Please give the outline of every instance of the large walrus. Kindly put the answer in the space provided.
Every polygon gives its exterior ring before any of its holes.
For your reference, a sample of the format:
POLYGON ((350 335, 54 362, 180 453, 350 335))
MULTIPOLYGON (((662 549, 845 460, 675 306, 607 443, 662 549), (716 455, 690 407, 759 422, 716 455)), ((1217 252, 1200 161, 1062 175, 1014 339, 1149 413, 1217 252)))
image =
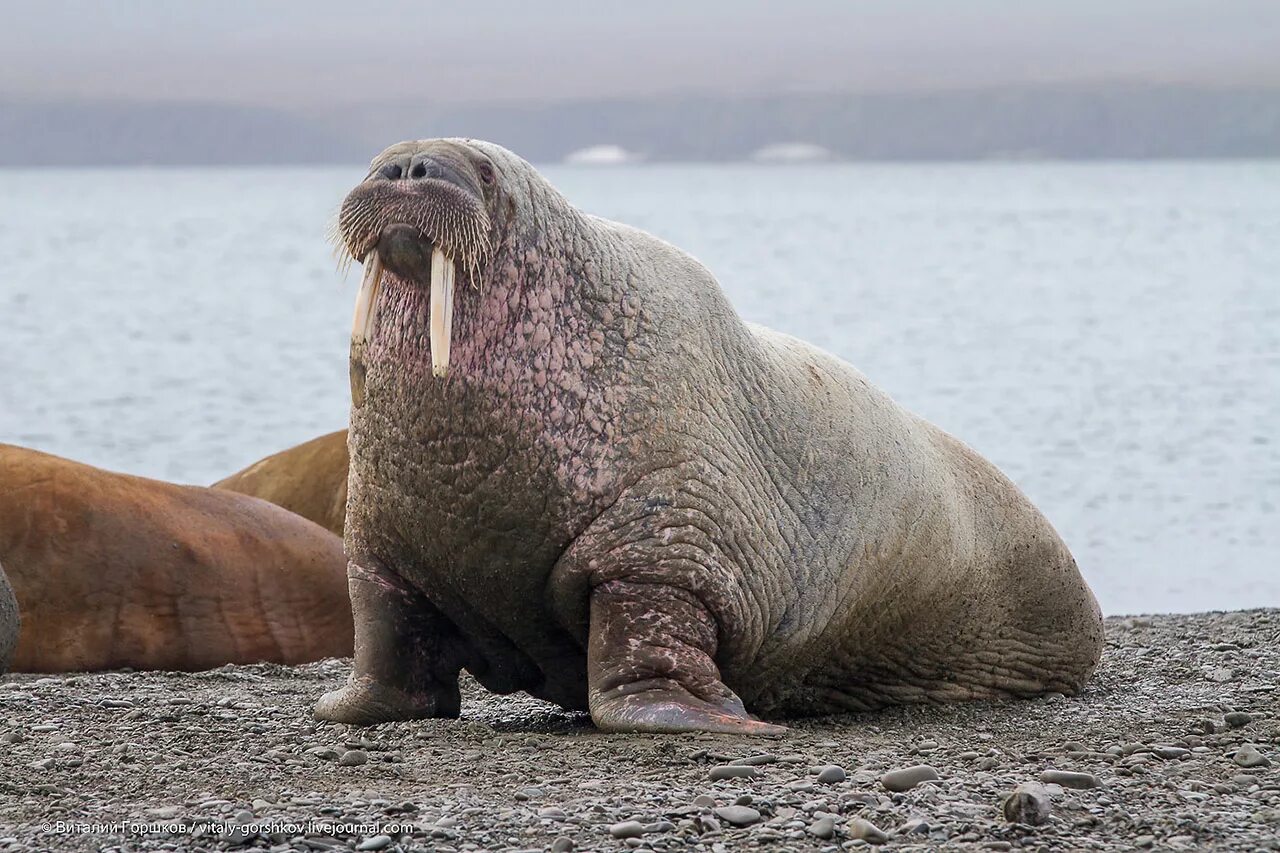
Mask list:
POLYGON ((0 675, 7 671, 13 650, 17 643, 20 625, 19 612, 15 596, 6 576, 3 565, 0 565, 0 675))
POLYGON ((23 618, 12 669, 43 672, 98 670, 115 668, 197 670, 232 663, 267 661, 297 663, 352 653, 353 633, 342 541, 324 529, 267 502, 229 492, 165 483, 106 471, 31 450, 0 444, 0 563, 8 573, 23 618))
POLYGON ((578 211, 527 163, 497 145, 458 138, 400 143, 384 151, 342 205, 338 227, 345 247, 365 268, 353 324, 350 494, 345 534, 357 635, 355 669, 347 686, 320 699, 318 718, 355 723, 459 714, 458 672, 464 666, 493 692, 521 691, 589 712, 603 731, 779 733, 747 712, 775 718, 918 702, 1078 692, 1099 659, 1103 641, 1100 609, 1054 529, 1007 478, 964 444, 899 407, 851 366, 798 340, 741 321, 710 273, 691 257, 652 235, 578 211))
POLYGON ((264 499, 325 527, 339 536, 343 536, 346 507, 348 467, 347 432, 341 429, 259 460, 246 468, 213 484, 213 488, 228 490, 264 499))

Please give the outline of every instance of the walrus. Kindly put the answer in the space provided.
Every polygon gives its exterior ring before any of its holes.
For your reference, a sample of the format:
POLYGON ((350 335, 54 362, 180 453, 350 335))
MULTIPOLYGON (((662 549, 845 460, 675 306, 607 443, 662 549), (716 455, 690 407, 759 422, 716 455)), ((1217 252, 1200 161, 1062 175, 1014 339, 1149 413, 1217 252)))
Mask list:
POLYGON ((13 650, 16 645, 20 628, 20 620, 17 602, 2 565, 0 565, 0 675, 7 671, 13 650))
POLYGON ((226 491, 178 485, 110 472, 36 451, 0 444, 0 560, 12 585, 23 621, 11 664, 14 671, 55 672, 115 669, 200 670, 227 664, 261 662, 299 663, 353 653, 353 630, 342 541, 327 530, 267 502, 226 491))
POLYGON ((919 703, 1078 692, 1099 660, 1104 638, 1099 608, 1065 544, 1027 498, 991 464, 961 442, 900 407, 852 366, 797 339, 742 321, 707 268, 676 247, 637 229, 579 212, 524 160, 496 145, 462 138, 403 142, 382 152, 339 209, 341 247, 364 267, 352 329, 349 495, 345 537, 356 634, 355 667, 346 685, 318 700, 317 718, 355 724, 458 715, 460 668, 499 694, 518 690, 589 714, 601 731, 782 734, 774 719, 919 703))
POLYGON ((242 470, 214 483, 212 487, 254 496, 271 502, 324 527, 339 536, 343 536, 346 507, 348 460, 346 429, 324 435, 262 459, 242 470))

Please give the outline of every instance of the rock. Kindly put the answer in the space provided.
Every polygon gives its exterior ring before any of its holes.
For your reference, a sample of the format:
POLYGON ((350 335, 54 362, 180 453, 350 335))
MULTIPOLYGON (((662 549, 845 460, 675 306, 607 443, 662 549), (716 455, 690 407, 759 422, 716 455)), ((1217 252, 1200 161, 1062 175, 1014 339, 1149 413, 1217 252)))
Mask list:
POLYGON ((826 840, 832 838, 835 832, 835 818, 829 815, 813 822, 807 829, 808 833, 820 839, 826 840))
POLYGON ((1258 750, 1254 744, 1250 743, 1245 743, 1239 747, 1234 756, 1233 760, 1239 766, 1248 768, 1255 767, 1265 767, 1270 766, 1270 760, 1258 750))
POLYGON ((855 818, 846 824, 846 829, 851 838, 862 840, 870 844, 882 844, 888 841, 888 835, 871 822, 861 818, 855 818))
POLYGON ((1234 673, 1232 669, 1223 667, 1218 667, 1206 673, 1205 677, 1209 680, 1216 683, 1225 683, 1230 681, 1234 678, 1234 673))
POLYGON ((1153 749, 1153 753, 1161 758, 1173 760, 1189 757, 1191 753, 1190 750, 1174 746, 1158 746, 1153 749))
POLYGON ((817 775, 817 782, 822 783, 831 784, 845 781, 847 777, 845 770, 841 767, 837 765, 826 765, 820 769, 817 775))
POLYGON ((1002 813, 1009 822, 1036 826, 1047 821, 1051 812, 1051 804, 1048 792, 1039 784, 1027 782, 1019 785, 1002 801, 1002 813))
POLYGON ((901 835, 908 835, 913 834, 928 835, 932 829, 925 819, 917 817, 909 820, 898 828, 897 833, 901 835))
POLYGON ((1247 712, 1233 711, 1224 715, 1224 720, 1231 728, 1238 728, 1246 726, 1253 721, 1253 717, 1247 712))
POLYGON ((574 841, 570 838, 563 836, 559 836, 551 843, 550 848, 551 853, 570 853, 574 848, 574 841))
POLYGON ((770 753, 758 754, 735 760, 730 764, 734 766, 755 766, 771 764, 778 762, 778 756, 770 753))
POLYGON ((355 847, 356 851, 376 851, 381 850, 390 845, 394 839, 388 835, 382 834, 370 837, 363 840, 355 847))
POLYGON ((556 807, 545 807, 538 811, 539 818, 557 821, 564 821, 568 815, 560 808, 556 807))
POLYGON ((747 765, 719 765, 711 768, 708 773, 708 778, 712 781, 718 781, 736 778, 752 778, 760 775, 760 771, 755 766, 747 765))
POLYGON ((1087 789, 1101 786, 1100 780, 1092 774, 1085 772, 1078 772, 1049 769, 1040 774, 1040 782, 1058 784, 1068 788, 1079 789, 1087 789))
POLYGON ((540 799, 544 797, 545 793, 541 788, 535 787, 527 787, 518 791, 514 794, 514 798, 518 801, 526 801, 536 799, 540 799))
POLYGON ((645 834, 645 828, 640 822, 632 820, 614 824, 609 829, 609 833, 612 837, 617 839, 638 838, 645 834))
POLYGON ((883 787, 891 792, 904 792, 912 789, 922 782, 936 780, 940 778, 937 772, 931 765, 915 765, 909 767, 892 770, 884 774, 880 780, 883 787))
POLYGON ((717 802, 714 797, 703 794, 694 798, 692 805, 702 808, 714 808, 717 802))
POLYGON ((748 806, 733 805, 714 809, 714 814, 721 819, 735 826, 747 826, 758 822, 761 818, 761 813, 754 808, 748 806))
POLYGON ((357 766, 367 763, 368 757, 367 753, 362 750, 355 749, 349 750, 342 754, 338 762, 340 766, 357 766))
POLYGON ((1141 849, 1148 849, 1153 847, 1156 839, 1153 835, 1141 835, 1134 839, 1134 846, 1141 849))

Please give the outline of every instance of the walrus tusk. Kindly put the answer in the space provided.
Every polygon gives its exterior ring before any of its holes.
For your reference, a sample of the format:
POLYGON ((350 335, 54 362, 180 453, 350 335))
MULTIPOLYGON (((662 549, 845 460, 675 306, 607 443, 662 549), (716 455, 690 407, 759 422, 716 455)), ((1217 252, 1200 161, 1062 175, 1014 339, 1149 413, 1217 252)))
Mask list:
POLYGON ((443 254, 438 246, 433 252, 431 267, 430 313, 430 339, 433 373, 437 378, 446 376, 450 358, 455 270, 454 262, 443 254))
POLYGON ((377 317, 377 302, 382 282, 383 266, 381 258, 376 249, 370 251, 363 260, 364 272, 355 305, 351 335, 353 343, 367 343, 372 337, 377 317))

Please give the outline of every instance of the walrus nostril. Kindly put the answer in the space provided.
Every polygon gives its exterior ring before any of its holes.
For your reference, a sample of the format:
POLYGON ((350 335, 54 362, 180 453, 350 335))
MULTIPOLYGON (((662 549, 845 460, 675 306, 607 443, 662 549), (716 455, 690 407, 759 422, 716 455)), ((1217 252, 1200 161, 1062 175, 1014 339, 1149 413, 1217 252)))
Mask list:
POLYGON ((391 163, 385 165, 378 170, 381 175, 386 178, 392 180, 397 180, 401 178, 403 173, 402 167, 398 164, 391 163))
POLYGON ((446 178, 448 171, 444 165, 431 157, 423 155, 415 157, 409 170, 409 177, 418 180, 428 178, 441 179, 446 178))

